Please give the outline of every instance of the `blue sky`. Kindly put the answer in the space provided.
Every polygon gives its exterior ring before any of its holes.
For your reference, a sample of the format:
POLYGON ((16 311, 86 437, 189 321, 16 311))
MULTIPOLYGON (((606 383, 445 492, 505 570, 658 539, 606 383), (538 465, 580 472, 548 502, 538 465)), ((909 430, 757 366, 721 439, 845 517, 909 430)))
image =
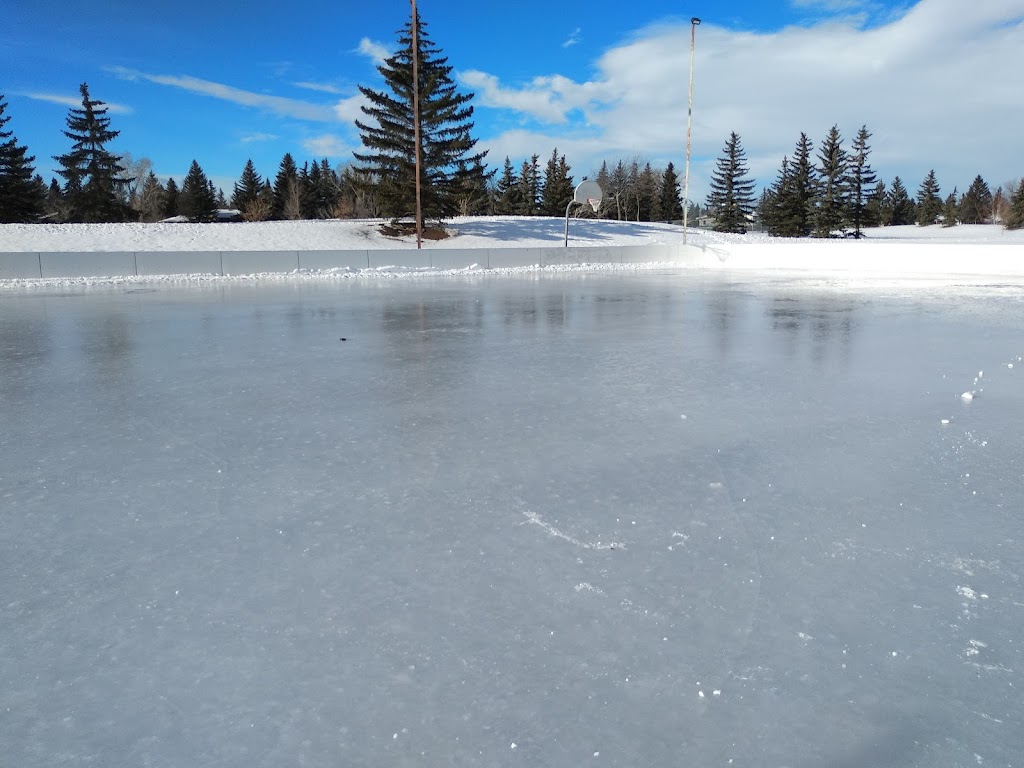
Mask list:
MULTIPOLYGON (((607 161, 684 162, 691 15, 703 18, 696 39, 691 198, 702 200, 714 162, 731 130, 740 135, 758 186, 768 185, 803 130, 817 145, 834 123, 848 140, 863 123, 873 132, 873 166, 887 182, 898 173, 913 192, 933 167, 945 194, 981 174, 993 187, 1024 175, 1024 80, 1024 0, 739 0, 726 4, 709 0, 596 0, 571 4, 537 0, 417 0, 429 34, 447 56, 464 91, 475 91, 476 135, 496 167, 509 155, 517 165, 529 154, 565 153, 577 180, 607 161)), ((49 180, 55 165, 49 158, 69 149, 62 132, 69 103, 79 102, 78 83, 88 81, 92 95, 111 104, 112 127, 122 132, 110 150, 152 159, 157 176, 183 178, 193 157, 227 194, 250 156, 261 174, 273 176, 285 151, 301 162, 327 156, 335 164, 348 162, 359 141, 352 121, 360 115, 357 84, 381 88, 375 57, 391 52, 410 11, 410 0, 297 0, 292 4, 254 0, 244 4, 110 0, 16 0, 0 30, 0 91, 8 100, 9 128, 36 158, 37 170, 49 180)))

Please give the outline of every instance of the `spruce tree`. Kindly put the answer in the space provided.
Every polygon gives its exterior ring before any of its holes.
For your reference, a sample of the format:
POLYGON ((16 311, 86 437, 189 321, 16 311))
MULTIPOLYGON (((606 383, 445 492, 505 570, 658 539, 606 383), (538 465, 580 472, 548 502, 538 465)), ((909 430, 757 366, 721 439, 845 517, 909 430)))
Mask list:
POLYGON ((570 173, 571 169, 564 155, 559 157, 557 147, 548 161, 545 169, 542 187, 540 209, 541 215, 556 217, 564 217, 566 209, 573 197, 574 190, 573 179, 570 173))
POLYGON ((745 163, 745 154, 738 134, 732 132, 723 149, 724 154, 718 159, 715 171, 713 171, 707 205, 715 219, 714 231, 737 233, 745 233, 749 217, 754 208, 753 188, 756 182, 742 178, 749 173, 745 163))
POLYGON ((942 210, 942 224, 944 228, 954 227, 957 223, 959 206, 958 205, 956 187, 953 192, 948 195, 944 202, 942 210))
POLYGON ((10 121, 10 117, 4 116, 7 105, 4 100, 4 96, 0 94, 0 223, 25 223, 37 221, 45 209, 45 185, 41 186, 42 179, 37 180, 33 178, 34 172, 33 162, 35 158, 27 155, 27 147, 18 145, 12 131, 3 131, 4 126, 10 121))
POLYGON ((1007 213, 1005 218, 1004 225, 1007 230, 1015 230, 1024 229, 1024 179, 1021 179, 1009 202, 1007 213))
POLYGON ((917 224, 924 226, 935 224, 942 211, 942 200, 940 196, 940 188, 934 170, 930 170, 919 188, 917 195, 918 208, 917 213, 917 224))
POLYGON ((650 222, 661 219, 660 206, 660 201, 658 193, 658 176, 652 168, 650 163, 646 163, 639 175, 637 186, 638 220, 650 222))
POLYGON ((378 67, 390 92, 386 93, 358 86, 369 105, 361 108, 369 121, 356 121, 366 152, 354 154, 363 171, 379 185, 377 190, 384 213, 395 220, 415 213, 416 154, 414 131, 414 90, 418 93, 420 124, 421 206, 424 217, 442 219, 457 212, 456 193, 470 181, 466 176, 480 176, 486 152, 475 152, 476 139, 472 137, 473 93, 460 94, 451 76, 452 68, 426 33, 426 25, 417 15, 399 33, 399 50, 378 67), (417 26, 418 48, 418 83, 413 83, 413 58, 412 31, 414 22, 417 26))
POLYGON ((180 189, 172 176, 169 178, 165 189, 163 218, 171 218, 179 215, 179 203, 180 189))
POLYGON ((886 189, 884 181, 879 180, 870 194, 865 207, 865 215, 864 226, 887 226, 891 220, 891 212, 888 207, 886 189))
POLYGON ((499 215, 514 215, 518 209, 518 177, 508 156, 506 155, 501 175, 496 183, 495 194, 495 213, 499 215))
POLYGON ((166 190, 151 170, 142 185, 139 195, 139 206, 140 220, 144 222, 154 222, 164 218, 164 213, 166 202, 166 190))
POLYGON ((846 152, 842 147, 842 139, 837 125, 833 125, 820 147, 818 157, 819 164, 816 169, 818 176, 818 182, 815 213, 815 233, 817 237, 830 238, 838 231, 844 233, 848 202, 848 181, 847 177, 848 165, 846 152))
POLYGON ((234 184, 231 202, 231 206, 244 214, 248 206, 256 200, 259 195, 262 184, 262 178, 256 171, 252 160, 248 159, 239 180, 234 184))
POLYGON ((533 216, 538 214, 541 188, 539 165, 539 156, 535 154, 528 160, 524 160, 519 173, 517 201, 518 207, 516 211, 517 215, 533 216))
POLYGON ((785 160, 774 190, 777 197, 775 234, 788 237, 805 237, 811 234, 813 227, 813 204, 816 196, 817 180, 811 158, 812 144, 805 133, 801 133, 792 160, 785 160))
POLYGON ((293 157, 290 153, 285 153, 281 161, 273 186, 273 200, 272 219, 298 219, 301 214, 301 196, 298 169, 293 157))
POLYGON ((66 181, 64 193, 69 210, 69 220, 83 222, 118 222, 127 219, 128 208, 123 201, 123 191, 130 180, 124 177, 124 169, 119 163, 117 157, 106 150, 106 145, 118 136, 120 131, 110 130, 110 119, 102 101, 91 99, 87 84, 80 85, 82 108, 71 108, 66 119, 68 129, 62 133, 74 142, 68 154, 53 157, 62 166, 58 172, 66 181))
POLYGON ((887 197, 887 206, 889 210, 889 224, 895 226, 913 224, 915 215, 914 205, 910 198, 907 190, 899 176, 895 176, 887 197))
POLYGON ((670 222, 681 221, 683 217, 682 204, 680 193, 680 184, 673 163, 669 162, 661 178, 659 188, 659 202, 660 218, 670 222))
POLYGON ((982 177, 978 175, 962 198, 960 205, 959 217, 961 222, 965 224, 982 224, 989 220, 992 215, 993 203, 993 197, 989 187, 982 177))
POLYGON ((216 201, 215 194, 208 179, 196 160, 193 160, 189 171, 184 180, 178 200, 179 213, 196 222, 206 222, 213 221, 216 217, 216 201))
POLYGON ((849 194, 848 216, 856 238, 862 237, 862 228, 868 226, 877 226, 879 222, 869 209, 872 197, 877 194, 876 184, 878 180, 868 161, 871 148, 868 142, 872 134, 868 131, 866 125, 861 127, 853 141, 851 152, 848 158, 848 170, 847 179, 849 194))

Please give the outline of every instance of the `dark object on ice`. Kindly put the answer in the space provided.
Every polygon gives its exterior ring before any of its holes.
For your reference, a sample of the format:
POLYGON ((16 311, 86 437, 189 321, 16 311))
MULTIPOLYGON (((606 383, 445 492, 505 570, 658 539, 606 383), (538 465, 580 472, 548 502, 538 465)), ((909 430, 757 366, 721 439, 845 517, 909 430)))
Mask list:
POLYGON ((347 338, 345 337, 341 337, 340 340, 344 342, 345 341, 347 341, 347 338))

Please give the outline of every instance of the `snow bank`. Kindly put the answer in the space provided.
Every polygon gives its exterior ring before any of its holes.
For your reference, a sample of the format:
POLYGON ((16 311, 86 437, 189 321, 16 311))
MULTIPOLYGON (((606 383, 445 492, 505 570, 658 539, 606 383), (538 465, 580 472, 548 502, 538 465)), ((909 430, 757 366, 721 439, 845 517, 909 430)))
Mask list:
POLYGON ((506 274, 535 269, 594 269, 596 265, 649 266, 711 270, 784 271, 812 276, 833 274, 899 277, 932 276, 983 276, 1024 277, 1024 232, 1008 232, 997 226, 897 227, 869 230, 864 240, 779 239, 760 234, 730 235, 690 229, 684 245, 683 229, 674 225, 587 220, 570 221, 570 248, 564 248, 564 219, 527 217, 480 217, 456 219, 449 225, 449 239, 423 242, 423 250, 416 250, 414 238, 389 238, 380 234, 377 220, 274 222, 227 224, 156 223, 152 224, 0 225, 0 286, 9 289, 58 281, 104 280, 95 276, 150 282, 172 274, 175 281, 289 273, 296 278, 462 274, 477 271, 506 274))

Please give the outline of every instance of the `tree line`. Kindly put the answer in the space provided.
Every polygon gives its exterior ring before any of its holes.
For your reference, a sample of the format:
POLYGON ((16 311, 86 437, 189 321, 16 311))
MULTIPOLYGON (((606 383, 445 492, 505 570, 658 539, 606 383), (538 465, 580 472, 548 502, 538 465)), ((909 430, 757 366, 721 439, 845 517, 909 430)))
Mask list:
MULTIPOLYGON (((35 160, 8 130, 5 99, 0 94, 0 222, 62 221, 157 221, 180 216, 193 221, 213 221, 222 209, 232 208, 247 220, 371 217, 400 221, 414 216, 417 164, 424 217, 437 220, 463 215, 562 216, 571 202, 575 182, 565 155, 555 149, 542 171, 537 153, 516 168, 506 156, 501 172, 487 168, 486 153, 475 148, 472 95, 459 92, 451 76, 452 68, 428 35, 425 23, 416 15, 398 33, 398 51, 378 66, 387 88, 380 91, 358 86, 368 102, 362 109, 366 119, 355 121, 363 144, 350 163, 334 169, 325 158, 298 165, 291 153, 284 155, 273 179, 259 175, 250 159, 228 197, 212 183, 196 159, 179 185, 173 177, 162 183, 148 159, 112 154, 106 146, 120 134, 112 129, 104 102, 91 97, 87 83, 80 86, 82 106, 69 108, 64 134, 71 142, 70 151, 55 157, 58 176, 47 185, 32 165, 35 160), (419 164, 414 133, 414 96, 418 96, 420 120, 419 164), (413 24, 418 35, 417 81, 413 82, 413 24)), ((802 132, 791 157, 784 157, 777 178, 756 200, 739 135, 731 134, 713 172, 705 212, 717 230, 741 232, 756 223, 776 235, 789 236, 861 234, 863 227, 891 224, 1001 221, 1009 228, 1024 227, 1024 179, 992 192, 980 175, 963 196, 954 191, 943 200, 934 173, 929 174, 912 200, 899 176, 886 188, 868 164, 870 132, 863 126, 847 151, 836 126, 832 128, 815 155, 810 139, 802 132)), ((635 221, 677 221, 683 218, 678 175, 672 162, 662 169, 636 159, 603 164, 594 174, 604 193, 598 217, 635 221)), ((687 214, 696 220, 701 208, 693 204, 687 214)))
POLYGON ((731 132, 713 171, 706 209, 715 231, 743 233, 756 224, 772 235, 787 237, 861 237, 865 227, 914 224, 951 226, 962 224, 1002 223, 1007 229, 1024 229, 1024 179, 1007 183, 994 192, 979 174, 964 193, 959 195, 955 187, 944 199, 934 170, 929 171, 912 199, 902 179, 896 175, 889 186, 879 179, 869 163, 871 133, 862 125, 847 151, 837 124, 833 126, 816 150, 806 133, 801 132, 792 154, 784 156, 774 182, 756 198, 740 137, 731 132))

